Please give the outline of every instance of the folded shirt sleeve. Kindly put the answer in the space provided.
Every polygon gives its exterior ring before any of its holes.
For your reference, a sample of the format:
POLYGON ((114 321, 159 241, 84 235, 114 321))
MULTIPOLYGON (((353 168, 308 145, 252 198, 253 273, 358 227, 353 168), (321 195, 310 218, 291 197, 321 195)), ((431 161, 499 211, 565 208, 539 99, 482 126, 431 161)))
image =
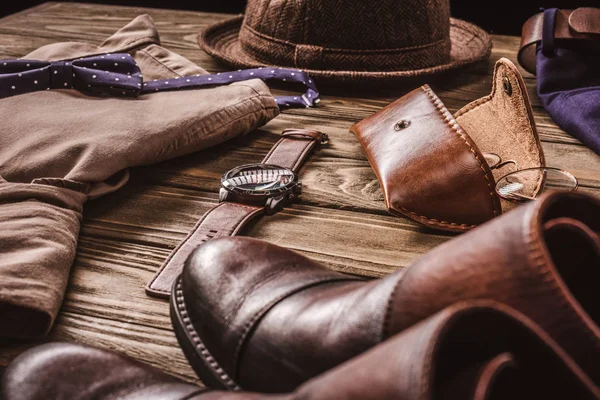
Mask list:
POLYGON ((67 284, 70 268, 75 256, 77 240, 80 227, 82 206, 87 197, 84 193, 65 188, 39 184, 10 183, 0 177, 0 313, 2 320, 0 327, 0 337, 15 337, 28 338, 44 336, 49 331, 58 313, 67 284))
MULTIPOLYGON (((75 90, 50 90, 24 94, 0 99, 0 118, 2 129, 0 140, 0 245, 0 337, 39 338, 48 333, 56 317, 65 293, 70 268, 75 257, 83 203, 88 199, 97 198, 117 190, 128 181, 127 168, 155 163, 202 150, 251 131, 267 123, 279 113, 279 108, 265 83, 256 79, 223 86, 146 94, 133 98, 90 96, 75 90)), ((142 72, 144 81, 155 79, 178 79, 207 72, 191 61, 161 46, 156 27, 149 16, 142 14, 100 45, 68 42, 47 45, 29 54, 25 58, 49 61, 120 52, 130 53, 142 72)))

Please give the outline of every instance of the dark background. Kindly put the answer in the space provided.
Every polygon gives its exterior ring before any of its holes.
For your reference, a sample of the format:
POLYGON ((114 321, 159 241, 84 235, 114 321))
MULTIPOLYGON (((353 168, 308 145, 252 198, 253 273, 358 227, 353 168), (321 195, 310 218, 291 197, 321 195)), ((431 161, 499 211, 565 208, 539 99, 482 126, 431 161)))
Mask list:
MULTIPOLYGON (((491 33, 515 35, 520 35, 520 30, 523 23, 528 17, 538 12, 542 8, 575 8, 579 6, 600 6, 600 0, 546 0, 451 0, 452 16, 476 23, 491 33)), ((114 4, 151 7, 234 13, 240 13, 244 10, 245 0, 231 0, 145 1, 94 0, 85 2, 93 3, 114 4)), ((8 1, 4 0, 0 8, 0 17, 44 2, 37 0, 8 1)), ((363 0, 370 1, 376 6, 378 0, 363 0)))

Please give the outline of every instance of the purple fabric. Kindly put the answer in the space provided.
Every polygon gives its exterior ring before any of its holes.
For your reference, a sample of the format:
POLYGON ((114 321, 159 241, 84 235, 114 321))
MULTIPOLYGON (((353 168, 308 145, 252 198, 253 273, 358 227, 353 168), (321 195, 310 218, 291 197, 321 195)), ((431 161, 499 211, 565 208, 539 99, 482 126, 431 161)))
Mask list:
POLYGON ((552 40, 545 40, 537 46, 537 64, 536 69, 538 94, 544 107, 555 122, 563 129, 589 147, 596 153, 600 155, 600 42, 592 40, 562 40, 553 38, 556 9, 549 9, 544 12, 543 38, 552 37, 552 40))
POLYGON ((83 58, 71 61, 62 61, 50 62, 20 59, 0 61, 0 98, 43 90, 72 88, 82 91, 94 93, 105 93, 112 96, 122 95, 131 96, 137 96, 141 90, 142 78, 140 71, 132 57, 128 54, 110 54, 83 58))
POLYGON ((227 72, 210 75, 198 75, 145 82, 139 68, 132 57, 125 53, 115 53, 83 58, 71 61, 46 62, 31 60, 0 60, 0 98, 43 90, 58 89, 73 89, 94 94, 135 97, 142 94, 171 90, 180 90, 223 85, 252 79, 275 80, 302 84, 308 88, 304 95, 274 97, 280 108, 295 107, 313 107, 320 101, 318 91, 311 77, 303 71, 288 69, 267 67, 227 72))
POLYGON ((209 75, 197 75, 161 80, 150 81, 143 84, 143 93, 149 93, 159 91, 197 88, 205 86, 218 86, 251 79, 274 80, 285 82, 292 82, 302 84, 308 88, 306 93, 302 95, 292 96, 275 96, 275 100, 280 107, 311 107, 319 102, 319 94, 313 80, 307 73, 300 70, 296 70, 273 67, 262 67, 260 68, 240 70, 229 72, 225 72, 209 75))

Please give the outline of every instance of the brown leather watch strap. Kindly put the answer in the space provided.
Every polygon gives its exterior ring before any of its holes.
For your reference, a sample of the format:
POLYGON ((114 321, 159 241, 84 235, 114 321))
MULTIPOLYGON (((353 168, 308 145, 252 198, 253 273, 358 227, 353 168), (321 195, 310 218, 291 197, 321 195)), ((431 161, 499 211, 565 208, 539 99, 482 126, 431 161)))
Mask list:
MULTIPOLYGON (((182 271, 185 262, 195 248, 199 245, 211 239, 226 236, 232 236, 238 233, 243 227, 247 223, 255 217, 265 212, 265 207, 228 202, 224 202, 209 211, 201 218, 192 231, 174 250, 169 256, 150 283, 146 287, 146 293, 154 297, 169 298, 172 287, 176 279, 182 271)), ((303 161, 316 145, 327 140, 327 135, 316 130, 288 129, 283 132, 282 137, 274 146, 264 159, 262 163, 298 170, 303 161)))
POLYGON ((262 163, 276 165, 281 167, 288 168, 296 172, 301 166, 303 161, 317 144, 327 141, 327 135, 321 132, 315 130, 295 129, 287 129, 282 133, 282 137, 273 147, 263 160, 262 163))
MULTIPOLYGON (((600 45, 600 8, 582 7, 575 10, 559 10, 556 14, 554 37, 556 39, 579 39, 596 40, 600 45)), ((536 74, 536 44, 542 40, 544 19, 544 12, 535 15, 528 19, 523 26, 520 48, 518 55, 518 61, 528 72, 536 74)))
POLYGON ((243 226, 255 217, 264 213, 264 207, 227 202, 223 202, 206 213, 198 222, 194 228, 188 235, 175 249, 170 255, 152 280, 146 287, 146 292, 149 296, 168 298, 173 284, 180 273, 187 258, 198 245, 215 238, 234 235, 241 230, 243 226))

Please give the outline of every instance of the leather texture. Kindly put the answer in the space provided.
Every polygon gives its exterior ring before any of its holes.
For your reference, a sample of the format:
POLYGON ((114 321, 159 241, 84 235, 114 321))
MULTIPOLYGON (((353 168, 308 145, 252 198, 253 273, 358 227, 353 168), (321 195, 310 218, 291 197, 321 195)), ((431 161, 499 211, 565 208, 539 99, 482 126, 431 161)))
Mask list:
POLYGON ((282 137, 272 148, 262 161, 263 164, 270 164, 290 169, 297 172, 305 159, 316 146, 328 137, 320 131, 303 129, 287 129, 282 133, 282 137))
POLYGON ((600 34, 600 8, 582 7, 573 11, 569 17, 569 25, 571 29, 580 34, 600 34))
POLYGON ((186 355, 203 380, 207 370, 228 378, 212 380, 222 387, 274 392, 287 392, 320 373, 357 355, 449 306, 464 300, 485 299, 504 303, 531 318, 564 348, 596 384, 600 383, 600 327, 600 310, 593 286, 587 284, 600 278, 600 238, 600 201, 590 196, 574 193, 551 193, 518 208, 434 249, 408 267, 379 280, 365 280, 334 272, 298 254, 271 244, 248 238, 225 238, 209 242, 201 246, 192 254, 183 271, 179 293, 172 297, 172 318, 178 337, 186 355))
POLYGON ((296 390, 294 399, 326 400, 331 399, 458 400, 599 399, 600 391, 551 338, 538 326, 518 312, 504 305, 480 301, 455 304, 404 331, 365 353, 306 383, 296 390))
MULTIPOLYGON (((533 21, 537 20, 536 29, 541 29, 532 43, 522 48, 522 54, 527 56, 520 59, 525 68, 535 68, 537 92, 540 103, 554 122, 563 130, 600 155, 600 84, 598 70, 600 70, 600 34, 592 33, 600 23, 599 18, 600 9, 580 8, 570 13, 556 8, 544 9, 543 15, 532 17, 533 21), (575 29, 589 33, 575 34, 575 29), (572 38, 564 37, 568 33, 572 38), (565 27, 568 21, 569 26, 565 27)), ((531 30, 530 23, 524 26, 524 32, 531 30)))
POLYGON ((495 190, 496 178, 514 170, 500 169, 492 171, 485 160, 484 153, 493 153, 505 160, 516 160, 521 169, 544 166, 545 162, 532 114, 531 106, 523 79, 512 62, 503 58, 496 63, 491 94, 466 105, 453 117, 427 84, 409 93, 373 115, 353 125, 350 129, 358 138, 379 180, 389 212, 396 215, 404 215, 432 228, 461 232, 469 230, 499 215, 515 205, 500 199, 495 190), (503 90, 504 85, 511 85, 509 90, 503 90))
POLYGON ((439 312, 368 351, 305 383, 292 393, 270 395, 245 392, 204 391, 193 385, 178 381, 146 366, 106 351, 73 344, 46 344, 30 350, 12 362, 0 386, 0 396, 6 400, 77 399, 121 399, 268 400, 329 400, 334 399, 357 400, 491 400, 568 399, 588 400, 600 398, 600 390, 559 346, 536 324, 510 307, 489 301, 460 302, 439 312))
POLYGON ((409 93, 370 117, 352 126, 351 130, 358 138, 379 180, 388 209, 391 213, 405 215, 426 225, 445 230, 465 231, 494 217, 501 213, 499 198, 495 195, 493 176, 481 152, 472 140, 458 124, 429 86, 426 85, 409 93))
MULTIPOLYGON (((556 16, 554 35, 554 39, 563 40, 584 40, 597 42, 600 46, 600 8, 585 7, 581 7, 574 10, 559 10, 556 16)), ((518 55, 518 61, 527 71, 535 75, 536 73, 536 46, 542 39, 543 33, 544 13, 542 12, 529 18, 522 27, 522 32, 520 48, 518 55)))
POLYGON ((112 399, 135 400, 167 400, 202 399, 200 395, 204 390, 197 386, 183 382, 151 367, 134 361, 117 354, 87 346, 69 343, 50 343, 37 346, 23 353, 11 362, 0 381, 0 397, 4 400, 35 400, 39 399, 66 400, 104 400, 112 399))
POLYGON ((205 213, 185 239, 175 248, 146 287, 146 293, 150 296, 164 298, 168 298, 176 278, 180 275, 186 260, 197 246, 207 241, 215 238, 236 235, 249 221, 258 216, 264 214, 264 207, 230 202, 224 202, 205 213))
MULTIPOLYGON (((545 158, 534 120, 532 107, 524 80, 515 65, 507 59, 503 58, 495 63, 491 94, 467 104, 455 113, 456 120, 464 130, 478 146, 482 153, 498 155, 505 164, 492 169, 493 179, 497 181, 507 174, 520 170, 542 167, 546 166, 545 158)), ((544 187, 544 176, 539 170, 536 174, 530 170, 528 178, 519 180, 523 185, 522 190, 534 199, 544 187)), ((501 212, 506 212, 514 208, 518 204, 500 197, 501 212)))
MULTIPOLYGON (((194 228, 188 235, 172 252, 146 287, 146 293, 150 296, 164 298, 169 298, 174 283, 182 271, 186 260, 197 246, 211 239, 227 236, 234 236, 249 222, 256 217, 265 213, 264 206, 260 206, 228 202, 223 202, 203 215, 194 228)), ((283 131, 281 139, 276 143, 262 161, 263 164, 271 164, 297 171, 307 157, 318 144, 327 140, 327 135, 319 131, 303 129, 288 129, 283 131)))

